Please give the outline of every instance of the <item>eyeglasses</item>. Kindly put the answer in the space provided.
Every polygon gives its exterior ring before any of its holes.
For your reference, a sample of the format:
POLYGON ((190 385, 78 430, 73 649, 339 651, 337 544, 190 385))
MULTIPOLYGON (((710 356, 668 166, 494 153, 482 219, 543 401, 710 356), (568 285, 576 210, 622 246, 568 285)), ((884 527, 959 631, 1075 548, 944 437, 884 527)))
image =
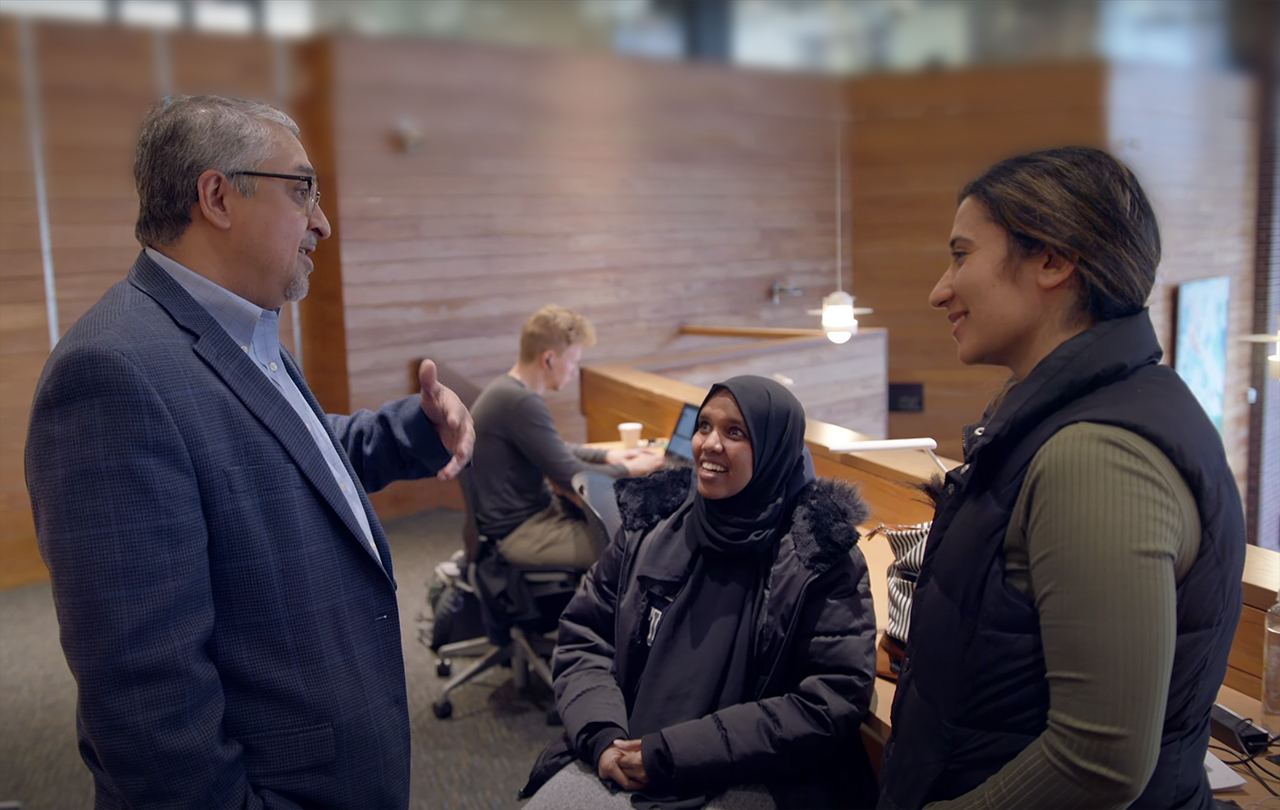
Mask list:
POLYGON ((321 194, 318 188, 318 181, 316 177, 308 175, 301 175, 274 173, 244 170, 231 172, 226 174, 228 178, 242 175, 251 176, 284 179, 307 183, 307 194, 305 204, 305 212, 309 217, 318 205, 321 194))

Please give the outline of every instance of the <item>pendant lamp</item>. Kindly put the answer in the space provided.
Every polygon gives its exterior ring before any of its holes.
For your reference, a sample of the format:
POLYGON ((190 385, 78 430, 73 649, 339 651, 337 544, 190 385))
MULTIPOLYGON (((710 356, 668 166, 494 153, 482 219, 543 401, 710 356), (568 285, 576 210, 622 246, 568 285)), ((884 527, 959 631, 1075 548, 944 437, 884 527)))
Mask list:
POLYGON ((836 267, 836 290, 824 297, 822 309, 810 311, 810 314, 821 314, 822 327, 831 343, 840 344, 847 342, 858 330, 857 315, 872 313, 871 309, 854 307, 855 298, 843 290, 843 257, 842 253, 843 241, 843 120, 837 119, 836 219, 837 246, 836 267))
POLYGON ((1280 328, 1278 328, 1276 334, 1272 335, 1268 334, 1259 334, 1243 336, 1239 338, 1242 342, 1265 343, 1275 343, 1276 353, 1268 356, 1268 366, 1269 376, 1274 379, 1280 380, 1280 328))

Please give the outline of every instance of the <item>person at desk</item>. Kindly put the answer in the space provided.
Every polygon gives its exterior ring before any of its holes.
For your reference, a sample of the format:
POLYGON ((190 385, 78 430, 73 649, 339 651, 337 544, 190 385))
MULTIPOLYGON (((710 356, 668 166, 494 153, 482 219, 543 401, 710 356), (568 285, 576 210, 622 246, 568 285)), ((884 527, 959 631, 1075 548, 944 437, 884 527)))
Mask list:
POLYGON ((980 422, 964 429, 965 462, 939 482, 936 510, 914 595, 909 636, 883 762, 881 808, 1211 807, 1212 798, 1203 766, 1211 709, 1223 677, 1241 606, 1245 532, 1241 501, 1218 432, 1177 374, 1165 366, 1146 305, 1162 250, 1156 217, 1136 177, 1121 161, 1097 149, 1070 147, 1019 156, 996 165, 962 190, 951 236, 952 262, 930 295, 931 305, 947 310, 961 363, 1005 365, 1014 379, 980 422))
POLYGON ((671 470, 617 484, 623 527, 562 614, 554 663, 556 707, 567 731, 559 747, 544 754, 526 791, 538 790, 524 810, 630 808, 734 808, 871 806, 876 786, 858 729, 869 709, 875 675, 875 619, 865 561, 855 545, 868 510, 854 489, 845 483, 816 479, 804 442, 805 418, 801 405, 786 388, 766 378, 743 375, 713 386, 701 407, 693 444, 696 469, 671 470), (611 794, 606 782, 637 795, 611 794))
POLYGON ((469 482, 479 533, 497 541, 499 550, 508 563, 517 567, 564 566, 586 570, 599 556, 587 524, 580 510, 563 496, 554 494, 548 481, 566 492, 570 491, 572 476, 583 470, 596 470, 616 477, 644 475, 662 466, 662 455, 648 450, 607 450, 568 443, 559 435, 542 393, 559 390, 576 378, 582 351, 596 344, 593 325, 583 316, 554 304, 538 309, 523 325, 518 360, 508 372, 492 381, 477 398, 472 409, 476 430, 476 442, 469 482))

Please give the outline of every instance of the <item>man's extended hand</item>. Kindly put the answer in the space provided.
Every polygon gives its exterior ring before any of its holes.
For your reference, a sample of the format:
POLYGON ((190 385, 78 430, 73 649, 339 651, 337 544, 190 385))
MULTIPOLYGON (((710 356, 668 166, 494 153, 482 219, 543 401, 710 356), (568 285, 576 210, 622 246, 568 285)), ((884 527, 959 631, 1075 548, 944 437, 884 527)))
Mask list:
POLYGON ((601 779, 611 780, 626 790, 633 791, 642 789, 648 785, 648 778, 643 765, 640 740, 629 740, 617 739, 601 754, 598 764, 598 774, 601 779))
POLYGON ((436 477, 441 480, 453 480, 469 462, 474 448, 475 432, 471 415, 454 392, 438 382, 435 362, 424 359, 417 370, 421 389, 421 407, 428 420, 434 425, 445 448, 453 454, 448 464, 438 472, 436 477))

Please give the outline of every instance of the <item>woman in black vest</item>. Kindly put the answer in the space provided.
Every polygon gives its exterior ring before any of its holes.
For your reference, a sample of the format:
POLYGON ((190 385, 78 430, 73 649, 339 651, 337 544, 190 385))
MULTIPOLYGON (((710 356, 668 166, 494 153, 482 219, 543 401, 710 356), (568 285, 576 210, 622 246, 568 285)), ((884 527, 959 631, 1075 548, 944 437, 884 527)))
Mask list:
POLYGON ((790 391, 769 379, 744 375, 714 386, 700 409, 693 447, 696 470, 673 470, 617 482, 623 530, 603 554, 563 614, 554 658, 556 705, 566 728, 565 740, 545 753, 526 792, 537 791, 526 810, 628 808, 736 808, 872 806, 876 785, 858 730, 870 707, 874 678, 875 620, 865 563, 854 545, 867 508, 850 485, 816 478, 804 443, 805 415, 790 391), (564 769, 537 788, 558 765, 564 769))
POLYGON ((980 422, 964 428, 965 459, 936 489, 937 508, 912 606, 910 636, 893 710, 893 733, 882 764, 882 808, 1209 807, 1212 801, 1202 765, 1209 737, 1209 713, 1222 680, 1240 608, 1245 531, 1240 498, 1217 431, 1176 373, 1157 363, 1162 354, 1146 308, 1160 256, 1159 226, 1140 184, 1124 163, 1096 149, 1071 147, 1024 155, 999 163, 962 190, 951 236, 952 260, 929 299, 948 314, 961 363, 1007 366, 1014 377, 980 422))

